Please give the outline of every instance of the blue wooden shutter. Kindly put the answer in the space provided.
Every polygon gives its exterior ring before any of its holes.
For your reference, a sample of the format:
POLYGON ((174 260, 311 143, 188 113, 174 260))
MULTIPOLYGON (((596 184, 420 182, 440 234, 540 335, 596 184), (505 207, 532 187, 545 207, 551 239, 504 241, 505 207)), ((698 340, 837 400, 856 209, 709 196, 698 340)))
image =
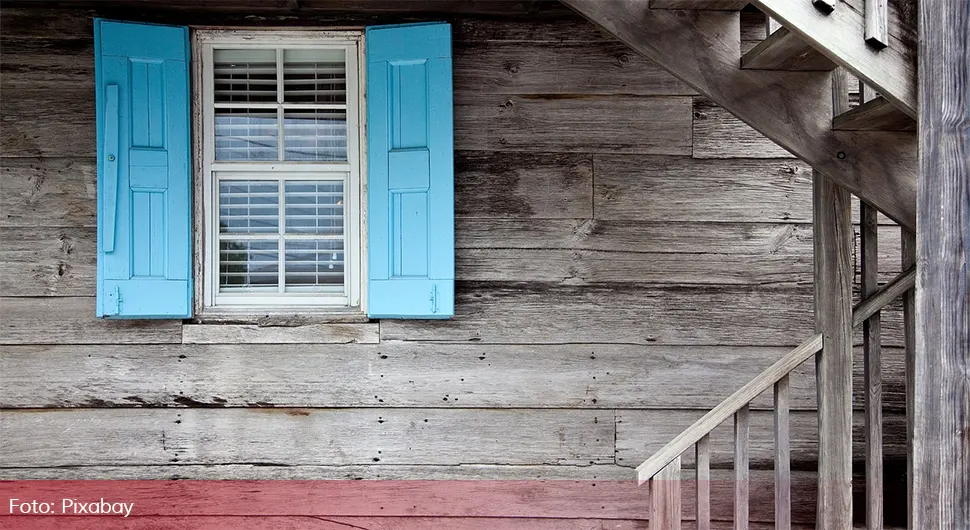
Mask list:
POLYGON ((368 315, 375 318, 448 318, 454 314, 454 187, 451 34, 449 23, 369 27, 366 33, 367 77, 368 192, 368 315))
POLYGON ((95 19, 98 167, 98 275, 97 316, 118 318, 186 318, 191 316, 191 219, 188 28, 118 22, 95 19))

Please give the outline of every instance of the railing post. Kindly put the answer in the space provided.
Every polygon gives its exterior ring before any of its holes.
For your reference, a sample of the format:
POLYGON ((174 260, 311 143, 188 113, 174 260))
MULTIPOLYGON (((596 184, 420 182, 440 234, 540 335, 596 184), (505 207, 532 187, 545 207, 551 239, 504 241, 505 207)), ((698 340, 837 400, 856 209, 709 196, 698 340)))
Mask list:
MULTIPOLYGON (((865 416, 866 524, 867 530, 883 530, 883 451, 882 428, 882 397, 881 322, 880 313, 878 311, 863 323, 864 357, 865 416)), ((878 291, 878 220, 877 210, 862 202, 860 210, 861 252, 861 286, 863 299, 870 297, 878 291)))
POLYGON ((682 500, 680 483, 681 465, 681 458, 680 455, 650 480, 650 500, 651 504, 650 517, 650 530, 681 530, 681 504, 682 500))

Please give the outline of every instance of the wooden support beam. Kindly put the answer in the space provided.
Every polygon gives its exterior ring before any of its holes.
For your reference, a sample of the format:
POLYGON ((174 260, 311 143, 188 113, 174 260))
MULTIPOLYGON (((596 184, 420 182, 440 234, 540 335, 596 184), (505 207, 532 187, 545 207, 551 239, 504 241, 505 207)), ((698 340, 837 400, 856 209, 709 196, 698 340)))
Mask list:
POLYGON ((799 36, 782 27, 776 30, 755 47, 743 55, 741 59, 742 68, 749 69, 802 71, 832 71, 837 65, 810 45, 799 36))
POLYGON ((919 53, 919 169, 917 249, 916 324, 913 419, 913 527, 923 530, 970 529, 970 356, 970 283, 967 270, 970 263, 970 59, 970 4, 964 0, 920 0, 919 5, 920 48, 919 53))
POLYGON ((865 5, 865 41, 871 46, 877 49, 881 49, 889 46, 888 21, 889 14, 888 5, 888 0, 866 0, 865 5))
POLYGON ((832 126, 834 130, 843 131, 901 131, 916 132, 916 121, 901 111, 894 105, 884 98, 876 97, 844 113, 838 115, 833 118, 832 126))
POLYGON ((633 0, 563 0, 566 4, 635 50, 649 58, 754 128, 906 227, 915 228, 916 140, 912 134, 877 132, 840 132, 831 130, 832 109, 829 104, 831 85, 829 72, 784 72, 740 69, 739 14, 732 12, 651 10, 644 2, 633 0))
MULTIPOLYGON (((879 311, 863 322, 864 387, 865 421, 865 464, 866 476, 865 487, 866 509, 866 530, 883 530, 883 451, 882 428, 882 374, 881 341, 881 316, 879 311)), ((863 299, 871 297, 879 290, 878 273, 878 214, 875 209, 862 202, 860 210, 861 254, 861 287, 863 299)))
POLYGON ((736 11, 740 10, 749 4, 749 0, 650 0, 650 8, 657 9, 674 9, 697 10, 736 11))
POLYGON ((816 331, 823 336, 823 350, 816 356, 819 427, 819 471, 817 515, 817 527, 829 530, 852 530, 852 313, 851 309, 853 268, 851 261, 854 239, 852 226, 850 194, 820 173, 815 172, 813 186, 814 219, 813 223, 814 245, 816 331))
MULTIPOLYGON (((904 331, 904 348, 906 420, 907 456, 907 529, 913 529, 913 479, 914 474, 913 461, 913 436, 915 431, 914 420, 915 386, 914 387, 916 322, 915 305, 915 280, 914 288, 907 290, 902 296, 904 331)), ((901 264, 904 269, 915 268, 917 260, 916 253, 916 234, 901 227, 901 264)))
POLYGON ((804 1, 782 0, 751 0, 758 8, 781 21, 786 28, 798 34, 817 49, 873 87, 907 114, 916 118, 917 110, 916 67, 911 50, 898 49, 902 44, 877 51, 868 46, 863 38, 865 23, 864 15, 849 8, 837 9, 827 16, 804 1))

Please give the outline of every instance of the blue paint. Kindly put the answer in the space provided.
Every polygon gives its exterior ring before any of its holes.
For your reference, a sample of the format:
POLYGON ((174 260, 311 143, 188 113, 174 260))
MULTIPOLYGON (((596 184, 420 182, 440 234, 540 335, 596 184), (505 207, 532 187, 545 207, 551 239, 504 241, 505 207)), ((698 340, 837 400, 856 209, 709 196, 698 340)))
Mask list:
POLYGON ((95 19, 98 162, 98 279, 97 316, 114 318, 189 318, 192 310, 190 123, 189 118, 189 45, 187 28, 145 24, 126 23, 95 19))
POLYGON ((449 23, 434 23, 370 27, 366 33, 367 65, 368 183, 368 315, 373 318, 448 318, 454 315, 454 189, 451 30, 449 23))

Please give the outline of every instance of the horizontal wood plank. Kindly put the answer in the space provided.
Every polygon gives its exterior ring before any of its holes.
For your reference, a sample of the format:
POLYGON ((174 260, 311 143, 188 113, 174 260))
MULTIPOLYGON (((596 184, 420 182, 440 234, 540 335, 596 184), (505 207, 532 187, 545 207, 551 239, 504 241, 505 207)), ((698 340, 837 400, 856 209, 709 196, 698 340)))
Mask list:
POLYGON ((379 342, 379 323, 342 323, 308 324, 288 326, 267 326, 244 324, 187 324, 182 326, 182 342, 186 344, 357 344, 373 344, 379 342))
POLYGON ((455 144, 457 149, 493 151, 497 150, 543 152, 628 153, 686 155, 691 153, 691 97, 585 96, 527 95, 492 95, 455 93, 455 144))
POLYGON ((56 297, 26 298, 4 297, 0 302, 0 344, 120 344, 181 343, 181 320, 112 320, 95 318, 95 297, 56 297))
POLYGON ((449 321, 406 321, 386 320, 381 323, 382 340, 475 341, 490 343, 538 343, 551 344, 596 342, 642 344, 741 345, 784 345, 801 340, 811 332, 811 292, 807 289, 706 288, 661 289, 631 285, 615 288, 591 285, 576 286, 520 283, 487 284, 474 282, 458 282, 456 289, 456 317, 449 321))
POLYGON ((90 157, 64 158, 13 158, 5 157, 0 160, 0 226, 23 227, 96 227, 96 169, 94 153, 89 153, 90 157))
POLYGON ((699 96, 694 98, 693 141, 693 157, 698 158, 794 158, 793 154, 779 146, 724 109, 706 98, 699 96))
POLYGON ((596 218, 653 221, 705 220, 711 222, 763 221, 768 222, 788 221, 811 222, 811 169, 796 160, 697 160, 686 157, 645 157, 596 155, 594 159, 594 209, 596 218))
POLYGON ((0 248, 0 296, 90 296, 95 294, 96 274, 96 229, 92 227, 61 228, 7 227, 0 226, 0 241, 4 242, 0 248))
POLYGON ((459 217, 542 218, 592 218, 593 161, 589 154, 546 154, 458 151, 455 158, 455 214, 459 217))
MULTIPOLYGON (((486 42, 458 42, 454 51, 454 86, 456 92, 471 94, 578 94, 663 96, 668 95, 694 95, 695 91, 647 59, 618 42, 511 42, 490 41, 486 42)), ((538 39, 549 40, 548 35, 537 35, 538 39)), ((551 27, 543 33, 553 33, 551 27)))
POLYGON ((15 96, 5 96, 3 112, 0 116, 0 142, 3 158, 16 157, 95 157, 95 103, 90 87, 73 87, 55 91, 33 88, 16 90, 15 96))
POLYGON ((458 409, 202 409, 102 409, 1 411, 0 416, 4 436, 0 441, 3 467, 76 465, 285 463, 293 465, 433 464, 437 465, 482 464, 591 464, 613 462, 613 415, 602 411, 566 410, 533 411, 458 409))
MULTIPOLYGON (((334 407, 692 409, 712 408, 787 352, 781 347, 640 346, 595 344, 557 345, 490 345, 417 343, 395 341, 374 345, 256 345, 246 349, 231 345, 61 346, 5 346, 0 354, 0 369, 4 383, 0 388, 0 408, 162 407, 334 407), (697 373, 704 373, 707 384, 697 385, 697 373)), ((884 403, 886 411, 904 411, 905 401, 903 354, 900 348, 884 348, 884 403)), ((791 408, 798 410, 815 410, 814 370, 806 363, 792 375, 791 408)), ((861 350, 856 349, 855 382, 861 388, 863 368, 861 350)), ((771 408, 770 396, 761 396, 752 403, 755 409, 771 408)), ((863 393, 858 394, 854 406, 861 411, 863 393)))

